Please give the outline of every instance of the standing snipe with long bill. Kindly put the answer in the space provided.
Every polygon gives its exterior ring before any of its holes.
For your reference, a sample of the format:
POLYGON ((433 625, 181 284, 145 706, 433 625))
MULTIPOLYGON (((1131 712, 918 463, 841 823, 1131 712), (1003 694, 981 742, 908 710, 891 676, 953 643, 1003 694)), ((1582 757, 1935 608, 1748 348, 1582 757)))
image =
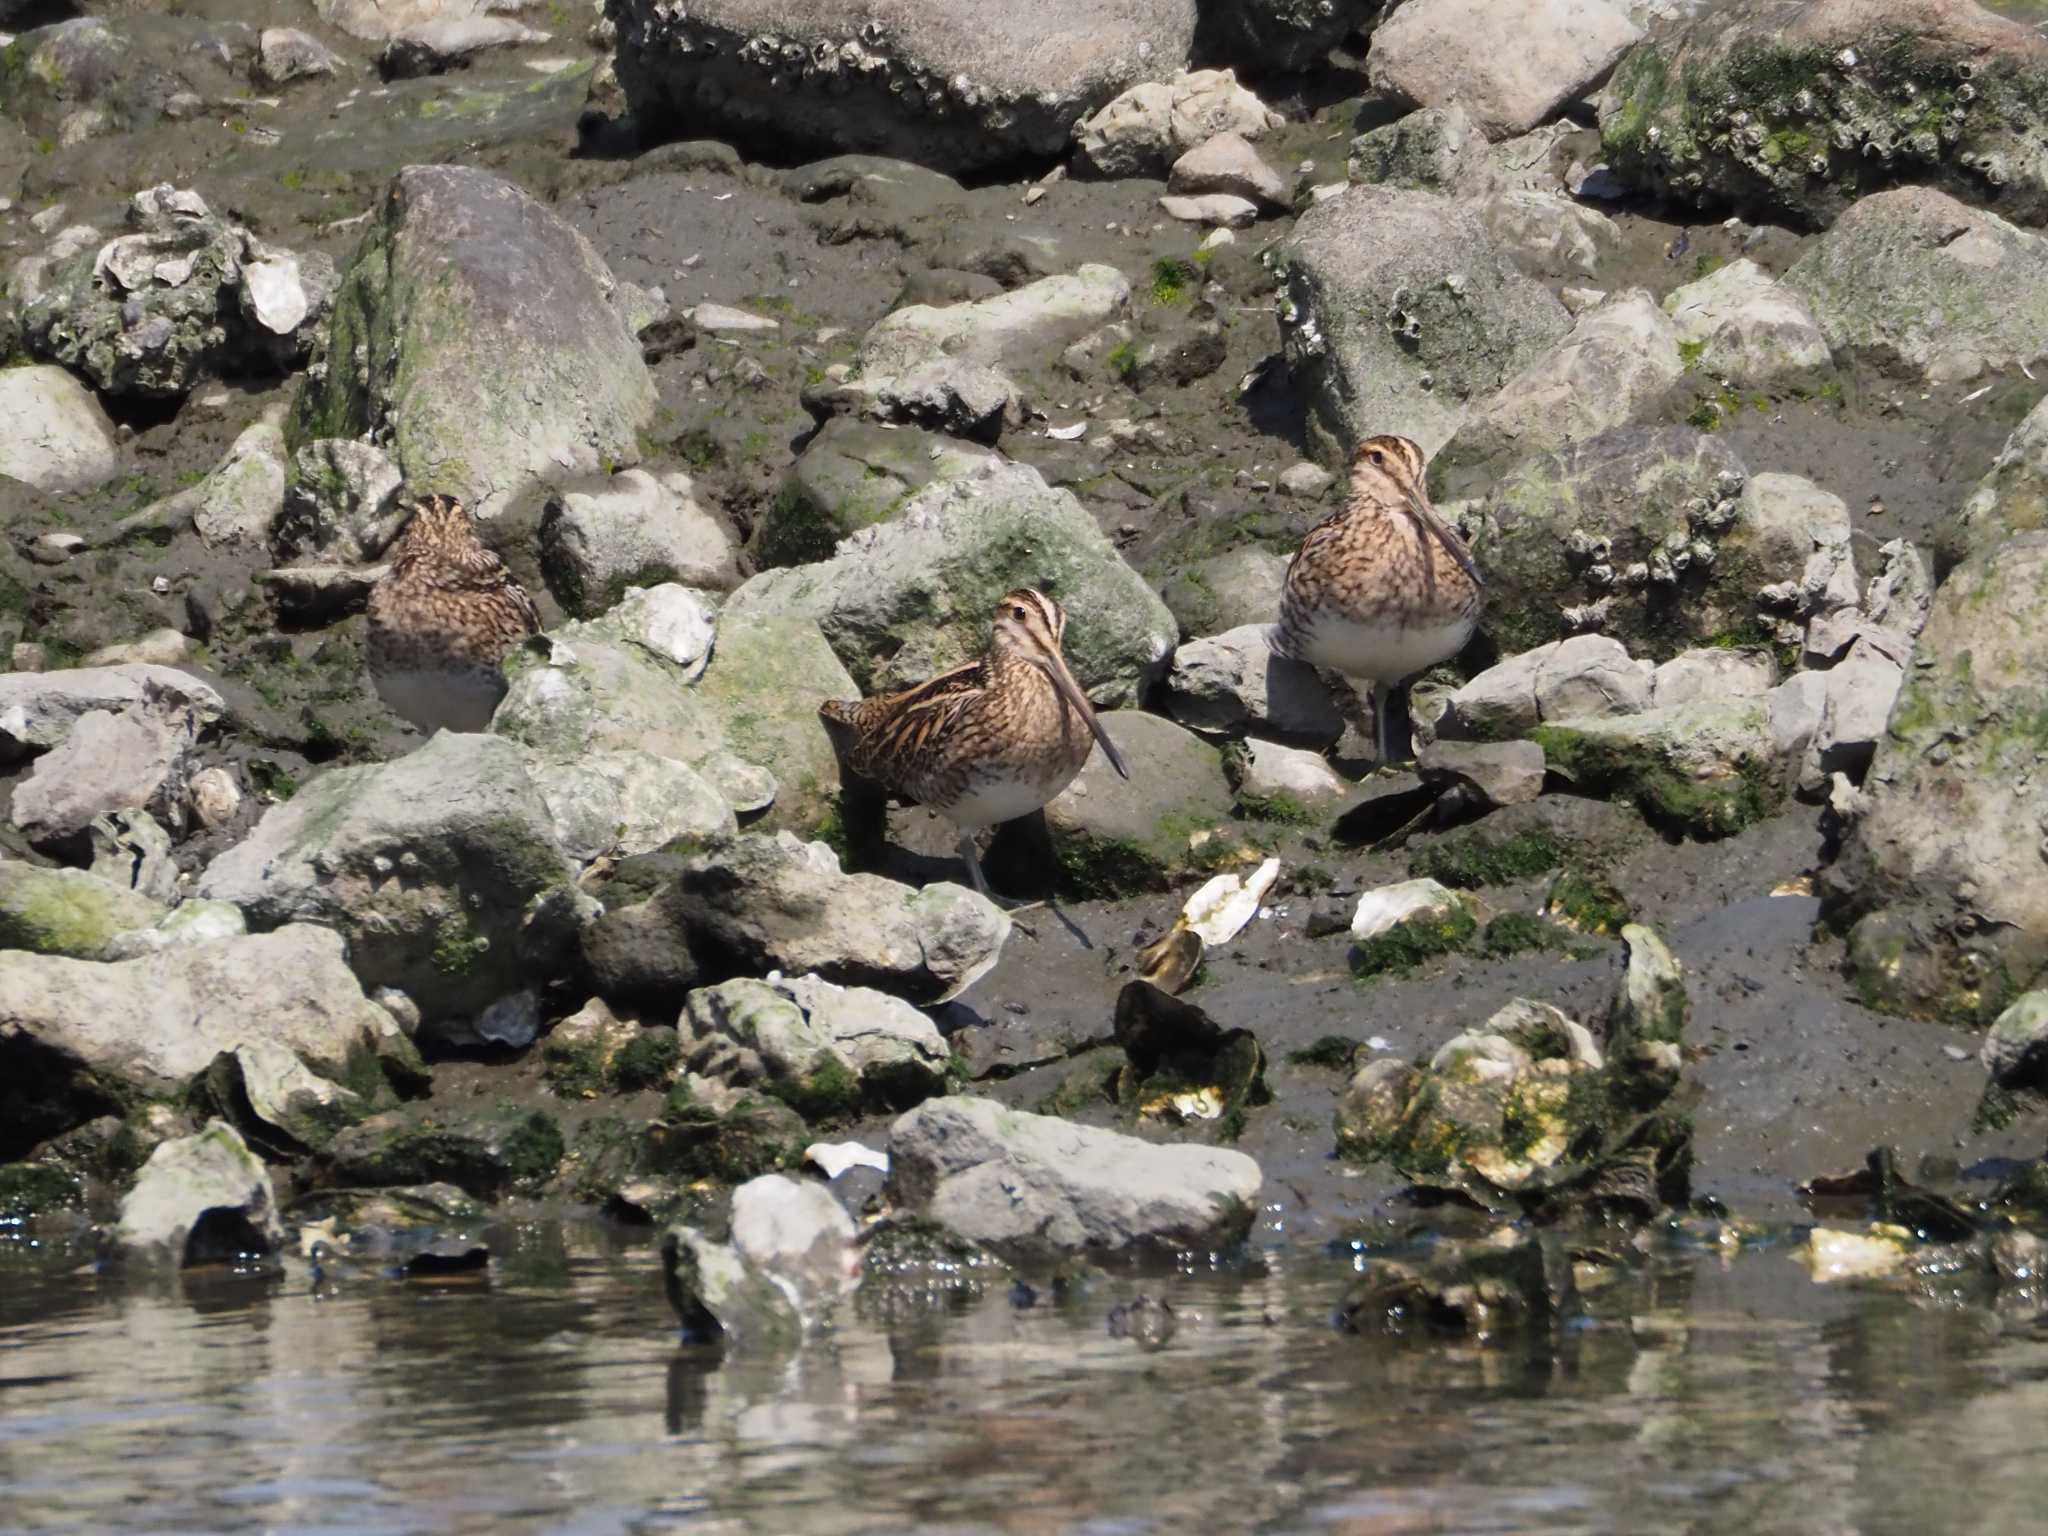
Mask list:
POLYGON ((1019 588, 1008 593, 996 607, 990 645, 984 656, 901 692, 851 702, 827 700, 818 710, 843 766, 863 779, 945 816, 960 829, 958 850, 978 891, 990 896, 975 847, 976 832, 1038 810, 1060 793, 1079 773, 1097 742, 1117 772, 1128 780, 1130 772, 1064 660, 1062 646, 1066 615, 1060 604, 1034 588, 1019 588))
POLYGON ((1434 507, 1425 487, 1426 456, 1416 443, 1403 437, 1381 434, 1360 444, 1352 464, 1345 507, 1310 531, 1287 571, 1272 647, 1280 654, 1368 683, 1381 763, 1390 761, 1389 701, 1401 683, 1458 653, 1472 637, 1483 602, 1483 582, 1469 547, 1434 507))

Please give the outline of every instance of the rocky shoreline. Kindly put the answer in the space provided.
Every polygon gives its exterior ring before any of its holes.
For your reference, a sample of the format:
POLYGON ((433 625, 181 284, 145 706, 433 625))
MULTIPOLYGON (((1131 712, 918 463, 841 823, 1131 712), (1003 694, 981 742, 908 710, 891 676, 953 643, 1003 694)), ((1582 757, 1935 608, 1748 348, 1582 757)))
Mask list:
MULTIPOLYGON (((2048 39, 1965 0, 1815 3, 1139 0, 975 21, 979 9, 708 4, 308 6, 295 29, 255 23, 224 1, 169 14, 0 17, 0 514, 0 770, 0 1216, 52 1245, 147 1261, 297 1263, 402 1226, 425 1254, 488 1207, 657 1224, 685 1321, 785 1338, 871 1271, 975 1258, 1035 1278, 1078 1263, 1432 1234, 1682 1231, 1714 1242, 1828 1211, 1894 1269, 1961 1251, 1995 1270, 2041 1218, 2028 1109, 2048 1088, 2048 399, 2048 204, 2039 199, 2048 39), (1132 775, 1096 758, 1040 818, 1004 827, 985 857, 998 888, 1056 901, 1020 920, 965 887, 942 821, 845 799, 818 704, 913 684, 980 653, 994 599, 1019 584, 1058 594, 1068 658, 1132 775), (1413 687, 1414 766, 1376 769, 1350 689, 1267 647, 1288 554, 1340 500, 1351 447, 1383 431, 1413 437, 1488 581, 1479 637, 1413 687), (416 496, 459 496, 543 613, 486 733, 419 736, 383 709, 364 675, 362 607, 416 496)), ((1447 1296, 1492 1261, 1450 1250, 1390 1284, 1447 1296)))

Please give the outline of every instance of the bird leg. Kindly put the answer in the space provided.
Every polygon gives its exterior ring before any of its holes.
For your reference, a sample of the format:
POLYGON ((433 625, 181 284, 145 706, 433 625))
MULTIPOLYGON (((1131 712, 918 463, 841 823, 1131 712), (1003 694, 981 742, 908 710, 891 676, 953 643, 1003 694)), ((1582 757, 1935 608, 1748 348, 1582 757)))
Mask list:
MULTIPOLYGON (((1042 901, 1019 903, 1013 902, 994 893, 987 883, 981 867, 973 832, 963 830, 957 846, 958 853, 966 864, 974 887, 982 896, 1014 918, 1017 913, 1033 910, 1046 904, 1042 901)), ((1031 937, 1036 937, 1035 932, 1019 923, 1018 928, 1031 937)))

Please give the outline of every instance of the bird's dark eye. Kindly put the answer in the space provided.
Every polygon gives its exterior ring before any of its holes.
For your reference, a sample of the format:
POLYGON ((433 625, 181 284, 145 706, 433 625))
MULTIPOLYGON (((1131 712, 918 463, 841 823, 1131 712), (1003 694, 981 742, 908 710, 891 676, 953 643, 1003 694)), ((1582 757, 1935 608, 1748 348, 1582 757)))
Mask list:
POLYGON ((1021 607, 1013 607, 1012 616, 1017 620, 1022 621, 1027 618, 1026 610, 1021 607))
POLYGON ((1383 466, 1385 462, 1385 456, 1383 452, 1375 448, 1368 451, 1368 458, 1373 464, 1383 466))

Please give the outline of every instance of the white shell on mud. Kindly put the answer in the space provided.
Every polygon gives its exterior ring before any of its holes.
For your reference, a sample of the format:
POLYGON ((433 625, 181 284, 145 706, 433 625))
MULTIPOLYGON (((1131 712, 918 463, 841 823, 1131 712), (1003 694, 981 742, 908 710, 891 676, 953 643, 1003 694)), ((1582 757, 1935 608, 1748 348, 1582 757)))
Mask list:
POLYGON ((1459 895, 1431 879, 1420 878, 1395 883, 1366 892, 1360 899, 1351 924, 1351 936, 1355 939, 1368 939, 1377 936, 1402 923, 1418 917, 1439 917, 1447 914, 1462 903, 1459 895))
POLYGON ((250 307, 259 323, 274 334, 289 335, 304 321, 312 305, 301 281, 297 258, 287 256, 249 262, 243 266, 243 279, 250 307))
POLYGON ((1265 896, 1280 875, 1280 861, 1270 857, 1248 876, 1229 874, 1215 876, 1194 893, 1183 906, 1182 921, 1210 947, 1227 944, 1255 917, 1265 896))
POLYGON ((820 1169, 829 1180, 854 1167, 871 1167, 886 1175, 890 1167, 888 1155, 857 1142, 849 1142, 820 1142, 811 1144, 805 1149, 804 1160, 820 1169))

